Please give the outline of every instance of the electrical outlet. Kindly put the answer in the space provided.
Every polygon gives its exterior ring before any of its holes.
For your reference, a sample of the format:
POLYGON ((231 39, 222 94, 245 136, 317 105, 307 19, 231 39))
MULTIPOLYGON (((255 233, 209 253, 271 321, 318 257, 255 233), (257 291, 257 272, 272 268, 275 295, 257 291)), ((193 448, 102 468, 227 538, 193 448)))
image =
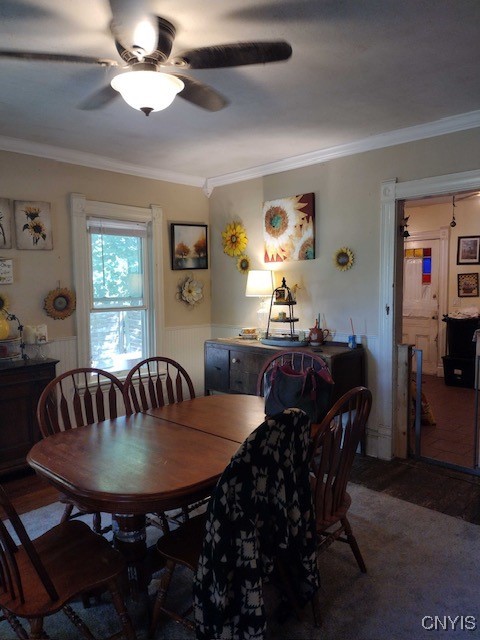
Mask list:
POLYGON ((460 299, 458 298, 454 298, 452 305, 455 307, 459 307, 460 305, 460 299))

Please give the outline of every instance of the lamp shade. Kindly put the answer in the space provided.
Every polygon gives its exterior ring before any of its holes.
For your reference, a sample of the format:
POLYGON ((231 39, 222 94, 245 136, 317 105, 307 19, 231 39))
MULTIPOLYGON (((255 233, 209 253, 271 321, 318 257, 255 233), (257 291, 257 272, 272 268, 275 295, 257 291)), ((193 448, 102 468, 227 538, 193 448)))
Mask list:
POLYGON ((262 270, 251 270, 248 272, 245 296, 250 297, 254 297, 271 296, 274 288, 273 285, 273 275, 272 271, 262 270))
POLYGON ((176 95, 184 88, 184 84, 180 79, 173 75, 151 70, 135 70, 122 73, 114 77, 111 82, 111 86, 122 95, 125 102, 135 109, 143 111, 147 116, 150 112, 162 110, 169 106, 173 101, 176 95))

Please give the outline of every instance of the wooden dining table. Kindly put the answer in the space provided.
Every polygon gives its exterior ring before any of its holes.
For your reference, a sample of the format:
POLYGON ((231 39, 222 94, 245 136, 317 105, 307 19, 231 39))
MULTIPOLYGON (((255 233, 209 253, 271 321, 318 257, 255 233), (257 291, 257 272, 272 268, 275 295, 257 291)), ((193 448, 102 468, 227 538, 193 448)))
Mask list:
POLYGON ((208 496, 239 445, 264 419, 264 400, 255 396, 235 395, 216 395, 196 398, 165 407, 101 422, 57 433, 36 443, 27 455, 29 465, 81 509, 112 514, 115 546, 124 553, 129 564, 130 578, 142 588, 148 583, 148 575, 143 575, 142 565, 147 553, 146 538, 146 513, 157 513, 185 506, 208 496))

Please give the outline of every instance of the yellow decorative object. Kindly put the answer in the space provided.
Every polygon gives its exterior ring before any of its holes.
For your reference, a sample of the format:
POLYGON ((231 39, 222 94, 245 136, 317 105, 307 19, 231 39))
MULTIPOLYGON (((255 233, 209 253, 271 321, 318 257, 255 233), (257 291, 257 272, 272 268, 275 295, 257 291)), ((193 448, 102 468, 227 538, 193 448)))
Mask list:
POLYGON ((0 314, 0 340, 4 340, 8 338, 10 333, 10 326, 8 321, 6 317, 1 313, 0 314))
POLYGON ((224 252, 225 253, 230 256, 241 256, 246 248, 248 241, 245 229, 240 223, 233 222, 228 224, 222 233, 224 252))
POLYGON ((250 260, 248 256, 244 254, 239 257, 237 261, 237 268, 239 272, 245 275, 247 274, 250 269, 250 260))
POLYGON ((335 254, 333 260, 334 264, 336 268, 342 271, 347 270, 351 268, 354 262, 354 255, 350 248, 345 247, 341 247, 335 254))
POLYGON ((76 297, 74 293, 67 288, 58 288, 49 292, 44 301, 44 309, 49 316, 55 319, 64 319, 72 314, 76 307, 76 297))

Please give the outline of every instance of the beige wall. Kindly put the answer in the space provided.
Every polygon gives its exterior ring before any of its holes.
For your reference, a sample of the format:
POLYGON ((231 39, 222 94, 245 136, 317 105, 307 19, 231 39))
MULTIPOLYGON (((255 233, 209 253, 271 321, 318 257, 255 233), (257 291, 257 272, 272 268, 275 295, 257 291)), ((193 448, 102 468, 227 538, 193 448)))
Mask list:
MULTIPOLYGON (((263 268, 262 202, 269 199, 314 191, 316 204, 316 259, 312 261, 292 262, 274 266, 278 280, 284 275, 290 285, 299 284, 301 288, 298 294, 299 328, 308 328, 320 312, 325 315, 325 324, 335 332, 335 337, 342 340, 350 333, 350 317, 353 321, 356 332, 370 350, 369 377, 382 367, 375 357, 375 341, 378 334, 379 300, 380 183, 396 176, 400 182, 479 168, 480 128, 330 161, 318 165, 217 188, 208 201, 200 189, 76 166, 12 153, 0 152, 0 198, 49 200, 52 204, 54 251, 34 251, 2 250, 1 255, 13 258, 15 282, 0 289, 11 297, 11 308, 25 324, 47 323, 50 337, 59 338, 75 334, 74 316, 63 321, 49 319, 43 310, 43 301, 46 294, 58 285, 72 286, 70 222, 68 199, 71 192, 84 193, 88 199, 142 206, 158 203, 164 211, 166 237, 164 262, 166 327, 214 327, 214 331, 230 335, 239 327, 257 324, 256 312, 258 301, 244 296, 246 279, 236 268, 236 261, 223 253, 220 234, 228 222, 238 218, 246 227, 249 239, 247 250, 253 268, 263 268), (172 221, 209 223, 210 270, 195 273, 205 284, 205 301, 196 308, 190 309, 175 299, 176 287, 184 272, 171 272, 168 245, 168 224, 172 221), (341 272, 333 266, 333 254, 340 246, 349 246, 355 254, 355 263, 351 271, 341 272), (210 301, 210 273, 212 280, 212 297, 210 301)), ((201 343, 195 358, 201 358, 201 343)))
POLYGON ((380 186, 382 181, 394 178, 405 181, 471 170, 479 168, 480 129, 476 129, 335 160, 311 167, 289 171, 259 179, 215 189, 210 199, 213 280, 212 299, 212 323, 218 327, 256 324, 257 301, 244 297, 245 279, 236 269, 234 260, 222 252, 220 234, 227 222, 237 218, 246 226, 249 242, 246 252, 251 258, 253 268, 267 268, 263 261, 262 201, 314 191, 315 195, 316 217, 316 259, 312 261, 292 262, 273 266, 279 277, 286 276, 288 284, 298 283, 302 287, 298 295, 300 326, 310 326, 319 313, 325 314, 326 324, 342 340, 350 331, 350 317, 354 323, 356 334, 373 338, 378 332, 379 300, 380 186), (355 264, 351 270, 342 273, 335 268, 333 262, 334 251, 343 246, 351 247, 355 255, 355 264))
POLYGON ((165 238, 164 248, 165 320, 167 327, 210 324, 210 270, 195 271, 195 275, 204 283, 205 300, 195 308, 190 308, 175 299, 176 285, 188 272, 170 270, 169 223, 173 221, 182 222, 209 223, 209 204, 201 189, 92 169, 19 154, 0 152, 0 196, 12 200, 35 200, 51 202, 53 245, 53 251, 1 250, 0 257, 13 258, 14 284, 0 287, 0 292, 8 294, 11 302, 10 308, 24 324, 47 324, 49 339, 75 335, 75 315, 63 320, 55 320, 47 316, 43 308, 43 302, 47 293, 58 286, 72 287, 72 243, 70 227, 69 196, 72 192, 84 194, 88 199, 144 207, 155 203, 163 209, 165 238))

